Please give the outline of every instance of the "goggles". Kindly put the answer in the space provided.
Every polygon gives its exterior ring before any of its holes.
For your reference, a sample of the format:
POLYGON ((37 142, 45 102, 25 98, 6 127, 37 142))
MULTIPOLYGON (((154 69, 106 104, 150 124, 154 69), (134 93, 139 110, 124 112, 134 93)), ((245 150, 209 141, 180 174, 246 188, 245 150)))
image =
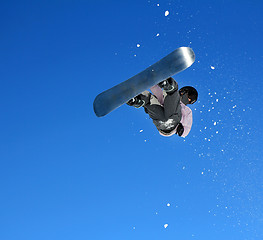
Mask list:
POLYGON ((189 103, 190 104, 194 104, 196 101, 196 99, 192 100, 191 99, 192 98, 188 97, 190 99, 189 103))

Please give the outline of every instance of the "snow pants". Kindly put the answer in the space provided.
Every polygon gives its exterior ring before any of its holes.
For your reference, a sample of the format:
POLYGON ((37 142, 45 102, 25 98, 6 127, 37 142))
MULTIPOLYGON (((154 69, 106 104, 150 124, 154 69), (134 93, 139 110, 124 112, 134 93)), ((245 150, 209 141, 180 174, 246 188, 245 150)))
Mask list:
POLYGON ((150 101, 144 106, 145 110, 145 111, 153 121, 153 122, 159 131, 166 133, 168 133, 172 131, 176 128, 182 117, 180 101, 180 96, 178 90, 170 94, 168 94, 164 91, 163 90, 164 101, 163 105, 160 103, 155 95, 151 94, 150 99, 150 101))

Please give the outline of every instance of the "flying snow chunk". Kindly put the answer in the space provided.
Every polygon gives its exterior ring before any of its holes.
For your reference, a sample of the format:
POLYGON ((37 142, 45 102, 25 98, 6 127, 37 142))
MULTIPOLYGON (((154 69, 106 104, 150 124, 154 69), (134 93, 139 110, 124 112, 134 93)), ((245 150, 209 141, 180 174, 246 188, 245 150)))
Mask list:
POLYGON ((164 224, 164 228, 167 228, 168 226, 168 224, 164 224))
POLYGON ((169 11, 167 11, 169 10, 165 11, 165 16, 168 16, 169 15, 169 11))
POLYGON ((144 131, 142 130, 140 130, 140 133, 144 131))
POLYGON ((216 68, 213 66, 211 66, 211 69, 214 70, 216 68))
POLYGON ((157 38, 160 34, 158 33, 156 34, 157 38))
POLYGON ((214 122, 214 126, 218 125, 217 124, 217 122, 214 122))
POLYGON ((170 203, 167 203, 167 206, 170 207, 170 203))
POLYGON ((138 49, 140 46, 140 44, 137 44, 138 49))

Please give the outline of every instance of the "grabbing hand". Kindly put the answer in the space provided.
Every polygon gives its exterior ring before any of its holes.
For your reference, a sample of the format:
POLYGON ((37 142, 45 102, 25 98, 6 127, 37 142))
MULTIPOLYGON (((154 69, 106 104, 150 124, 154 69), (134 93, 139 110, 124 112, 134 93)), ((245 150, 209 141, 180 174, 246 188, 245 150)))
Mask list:
POLYGON ((183 132, 184 132, 184 128, 182 124, 180 122, 177 126, 176 133, 177 135, 182 136, 183 132))

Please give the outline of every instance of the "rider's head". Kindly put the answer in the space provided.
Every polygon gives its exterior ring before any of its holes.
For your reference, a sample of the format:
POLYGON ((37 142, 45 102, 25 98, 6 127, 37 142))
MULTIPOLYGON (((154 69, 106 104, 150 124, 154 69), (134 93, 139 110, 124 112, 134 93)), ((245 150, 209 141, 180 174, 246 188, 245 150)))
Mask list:
POLYGON ((196 102, 198 98, 198 94, 197 90, 193 87, 189 86, 184 86, 186 87, 182 87, 179 91, 182 103, 186 104, 184 105, 191 104, 192 104, 196 102))

